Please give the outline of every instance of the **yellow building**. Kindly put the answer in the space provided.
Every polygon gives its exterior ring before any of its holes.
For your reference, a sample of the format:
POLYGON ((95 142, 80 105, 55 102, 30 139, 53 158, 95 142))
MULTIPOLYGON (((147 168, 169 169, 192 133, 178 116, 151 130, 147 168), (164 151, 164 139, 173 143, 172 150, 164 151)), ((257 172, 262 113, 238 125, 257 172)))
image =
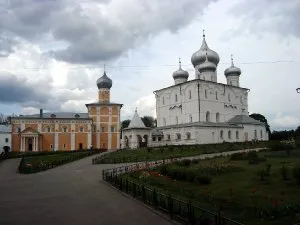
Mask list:
POLYGON ((39 114, 29 115, 24 115, 11 118, 12 132, 12 151, 52 151, 63 150, 67 151, 71 150, 88 149, 93 148, 102 149, 115 150, 120 148, 120 112, 122 104, 110 102, 110 89, 112 86, 112 80, 108 78, 104 70, 104 75, 97 80, 98 92, 98 101, 93 103, 85 104, 89 113, 70 113, 66 112, 52 113, 44 113, 42 109, 41 109, 39 114))

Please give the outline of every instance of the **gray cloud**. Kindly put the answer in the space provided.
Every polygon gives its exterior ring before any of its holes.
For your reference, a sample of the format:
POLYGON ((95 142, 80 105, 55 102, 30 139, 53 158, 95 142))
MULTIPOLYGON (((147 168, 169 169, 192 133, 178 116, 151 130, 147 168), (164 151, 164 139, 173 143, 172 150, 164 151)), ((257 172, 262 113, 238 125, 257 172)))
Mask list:
POLYGON ((46 90, 50 88, 45 81, 45 79, 37 81, 30 83, 27 78, 21 78, 9 73, 0 71, 0 102, 3 103, 46 103, 50 96, 46 90))
POLYGON ((199 0, 192 0, 178 1, 175 5, 173 0, 149 0, 143 1, 137 0, 127 1, 123 0, 101 1, 84 1, 79 4, 74 4, 73 1, 63 0, 59 1, 51 0, 40 1, 34 0, 18 0, 10 2, 7 6, 8 13, 0 14, 0 29, 10 32, 20 37, 30 41, 43 38, 50 35, 53 39, 67 42, 67 47, 63 46, 62 49, 55 49, 49 52, 50 55, 58 60, 74 63, 92 63, 100 61, 106 61, 120 56, 130 49, 134 48, 147 40, 163 31, 167 30, 174 32, 188 24, 204 10, 207 5, 216 0, 202 0, 200 5, 199 0))
POLYGON ((239 30, 244 30, 250 29, 252 32, 261 33, 262 31, 267 32, 272 32, 281 33, 282 36, 286 36, 290 35, 300 38, 300 1, 294 0, 259 0, 247 1, 245 0, 240 2, 230 9, 230 14, 234 15, 240 19, 242 19, 241 27, 239 27, 239 30))

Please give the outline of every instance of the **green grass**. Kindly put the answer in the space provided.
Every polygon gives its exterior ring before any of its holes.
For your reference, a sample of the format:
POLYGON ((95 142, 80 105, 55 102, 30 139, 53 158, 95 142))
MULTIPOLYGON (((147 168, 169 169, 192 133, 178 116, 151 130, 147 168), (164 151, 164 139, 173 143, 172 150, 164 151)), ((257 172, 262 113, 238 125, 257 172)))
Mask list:
MULTIPOLYGON (((248 160, 233 161, 229 161, 229 157, 226 158, 221 158, 201 161, 197 164, 191 164, 187 167, 176 165, 178 164, 169 165, 170 168, 181 168, 190 172, 196 171, 200 173, 206 168, 210 168, 214 165, 223 164, 225 168, 229 165, 236 169, 231 170, 221 169, 221 173, 210 174, 212 177, 212 183, 207 185, 200 185, 195 182, 190 182, 183 180, 177 180, 171 179, 165 176, 141 176, 142 172, 136 172, 129 174, 121 175, 135 181, 157 189, 160 192, 167 193, 179 198, 192 200, 197 205, 212 211, 218 211, 221 206, 222 213, 228 217, 246 224, 257 225, 277 225, 286 224, 290 225, 295 224, 300 221, 300 184, 293 178, 292 169, 295 165, 300 165, 300 157, 291 157, 279 158, 269 157, 266 162, 260 162, 259 164, 249 165, 248 160), (271 164, 270 174, 262 181, 258 171, 266 168, 266 164, 271 164), (284 164, 289 170, 288 180, 283 180, 280 170, 284 164), (269 215, 259 216, 255 211, 255 207, 260 212, 269 213, 269 215), (287 210, 289 206, 294 208, 295 211, 287 210)), ((259 153, 260 157, 266 155, 271 153, 259 153)), ((160 168, 156 168, 155 171, 161 172, 160 168)))
POLYGON ((63 152, 55 154, 31 156, 23 157, 20 163, 19 170, 20 173, 35 173, 49 169, 53 168, 60 165, 70 162, 98 153, 99 152, 95 151, 85 150, 87 151, 69 152, 63 152))
POLYGON ((152 160, 157 160, 170 158, 185 157, 198 155, 203 154, 228 151, 245 149, 252 148, 258 148, 267 147, 268 142, 254 142, 256 143, 248 142, 241 143, 232 143, 212 144, 187 146, 167 146, 156 148, 146 148, 134 150, 121 150, 102 156, 98 157, 94 159, 94 163, 115 163, 138 162, 152 160))

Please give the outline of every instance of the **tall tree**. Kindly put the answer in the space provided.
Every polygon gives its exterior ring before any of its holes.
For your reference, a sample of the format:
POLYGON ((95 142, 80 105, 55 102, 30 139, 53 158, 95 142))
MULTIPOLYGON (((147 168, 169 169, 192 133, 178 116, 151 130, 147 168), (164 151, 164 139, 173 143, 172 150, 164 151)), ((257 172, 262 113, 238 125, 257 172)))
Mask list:
POLYGON ((146 127, 150 127, 152 128, 156 127, 156 120, 151 116, 145 116, 140 118, 142 119, 142 120, 146 127))
POLYGON ((269 135, 271 134, 270 127, 266 118, 262 114, 254 113, 248 116, 250 116, 250 117, 261 122, 265 123, 266 127, 266 129, 269 135))
POLYGON ((129 125, 131 120, 127 119, 128 120, 123 120, 121 123, 121 129, 127 128, 129 125))

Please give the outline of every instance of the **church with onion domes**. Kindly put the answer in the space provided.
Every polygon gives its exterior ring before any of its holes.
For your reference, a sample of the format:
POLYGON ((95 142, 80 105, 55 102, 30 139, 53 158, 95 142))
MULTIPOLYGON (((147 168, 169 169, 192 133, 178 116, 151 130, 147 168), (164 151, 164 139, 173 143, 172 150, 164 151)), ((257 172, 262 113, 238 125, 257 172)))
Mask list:
POLYGON ((39 114, 15 116, 11 118, 12 131, 11 146, 12 151, 26 152, 49 151, 68 151, 88 149, 97 149, 116 150, 120 148, 120 111, 123 104, 110 102, 110 90, 112 86, 112 81, 107 75, 104 68, 104 73, 96 82, 98 89, 98 97, 96 102, 86 104, 88 113, 64 112, 59 112, 45 113, 41 108, 39 114))
POLYGON ((180 58, 179 61, 179 69, 172 74, 174 82, 172 86, 167 87, 154 91, 156 102, 157 127, 154 129, 145 127, 136 110, 128 128, 123 130, 122 144, 122 148, 129 148, 134 149, 143 146, 186 145, 231 142, 243 142, 255 140, 268 140, 268 134, 266 130, 265 124, 250 117, 248 110, 248 95, 250 90, 241 86, 240 83, 241 69, 235 66, 231 56, 231 65, 224 72, 227 81, 226 85, 218 82, 217 69, 220 59, 219 55, 214 51, 208 47, 205 34, 203 34, 202 44, 199 50, 192 54, 191 59, 195 72, 194 78, 190 79, 190 74, 182 68, 180 58))

